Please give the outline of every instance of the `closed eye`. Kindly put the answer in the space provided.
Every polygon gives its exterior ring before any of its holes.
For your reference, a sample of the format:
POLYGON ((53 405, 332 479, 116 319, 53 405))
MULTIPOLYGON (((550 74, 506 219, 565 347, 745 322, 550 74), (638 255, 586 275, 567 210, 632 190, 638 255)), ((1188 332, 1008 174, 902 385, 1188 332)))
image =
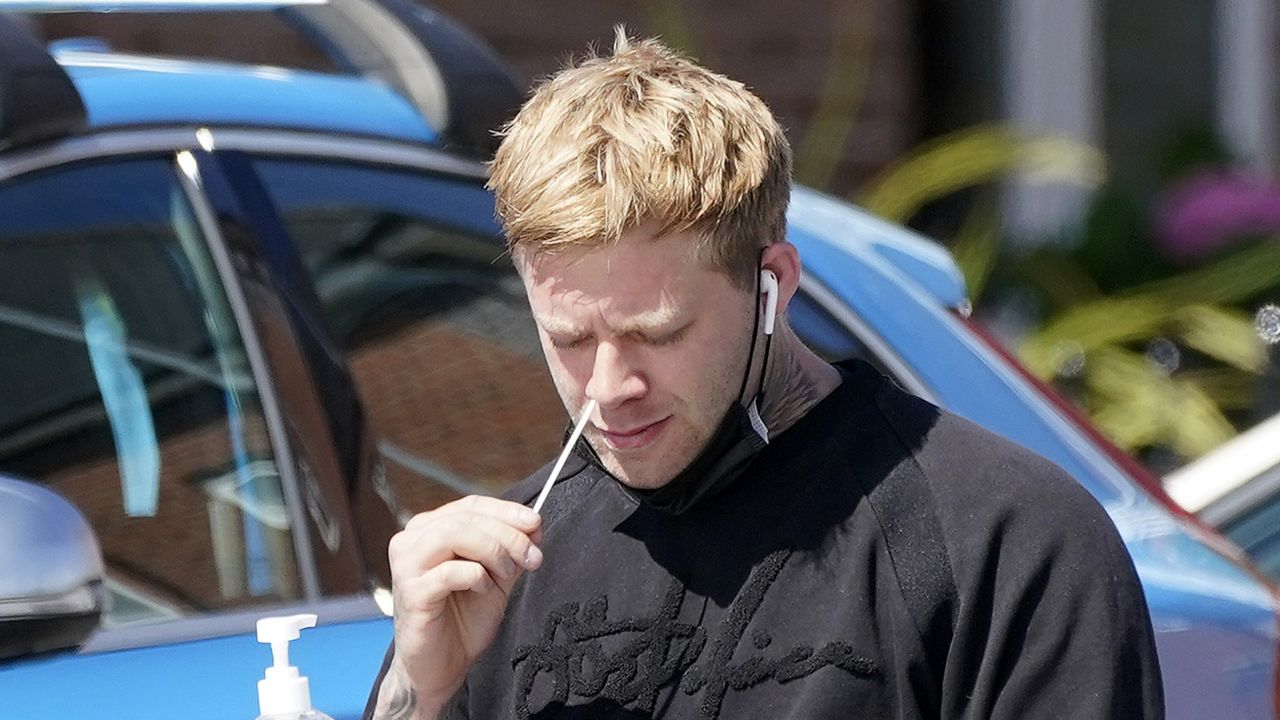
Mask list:
POLYGON ((659 347, 672 345, 677 343, 685 337, 691 325, 686 325, 674 331, 657 336, 639 335, 636 339, 642 343, 650 346, 659 347))
POLYGON ((554 348, 563 350, 574 349, 583 346, 589 338, 588 334, 579 336, 567 337, 549 336, 549 340, 554 348))

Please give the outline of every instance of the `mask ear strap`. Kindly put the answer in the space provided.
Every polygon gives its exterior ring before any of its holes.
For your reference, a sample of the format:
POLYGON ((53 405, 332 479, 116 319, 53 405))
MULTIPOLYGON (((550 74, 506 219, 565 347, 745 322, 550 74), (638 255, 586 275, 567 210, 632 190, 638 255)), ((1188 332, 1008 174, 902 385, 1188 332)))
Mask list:
MULTIPOLYGON (((759 409, 759 404, 763 397, 764 385, 776 318, 779 290, 777 275, 771 270, 763 267, 758 274, 757 295, 753 324, 753 329, 747 367, 744 373, 738 396, 741 400, 745 391, 754 357, 754 349, 760 331, 761 299, 765 299, 764 322, 765 348, 757 391, 752 401, 759 409)), ((764 248, 760 254, 760 262, 763 262, 764 248)))
MULTIPOLYGON (((759 382, 757 390, 756 396, 753 402, 757 404, 757 412, 759 409, 759 404, 762 400, 764 391, 764 385, 767 374, 767 368, 770 355, 771 343, 773 335, 772 330, 766 324, 767 330, 765 336, 765 345, 759 382)), ((768 319, 766 315, 766 323, 768 323, 768 319)))
MULTIPOLYGON (((763 288, 761 287, 762 278, 760 274, 757 275, 757 286, 756 290, 757 300, 754 304, 753 329, 749 347, 748 359, 740 385, 739 391, 737 395, 738 402, 742 402, 747 385, 754 358, 754 350, 758 336, 760 324, 760 294, 763 288)), ((763 260, 763 249, 760 256, 763 260)))

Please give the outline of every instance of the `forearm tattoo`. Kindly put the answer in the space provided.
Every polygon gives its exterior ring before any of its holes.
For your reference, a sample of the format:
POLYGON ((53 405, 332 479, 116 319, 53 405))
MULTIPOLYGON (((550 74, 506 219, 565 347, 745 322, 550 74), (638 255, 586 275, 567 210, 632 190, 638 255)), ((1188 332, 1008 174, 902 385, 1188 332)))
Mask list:
POLYGON ((409 720, 414 717, 417 706, 417 699, 414 691, 398 662, 393 662, 381 685, 376 706, 373 715, 373 720, 409 720))

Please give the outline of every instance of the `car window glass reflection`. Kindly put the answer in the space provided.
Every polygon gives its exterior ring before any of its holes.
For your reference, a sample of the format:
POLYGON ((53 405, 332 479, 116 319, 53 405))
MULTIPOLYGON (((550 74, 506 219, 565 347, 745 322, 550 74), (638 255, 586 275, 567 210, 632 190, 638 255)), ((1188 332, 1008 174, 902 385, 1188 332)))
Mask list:
POLYGON ((472 492, 495 494, 545 463, 557 450, 567 419, 549 378, 522 285, 504 249, 490 196, 479 184, 361 165, 262 158, 255 164, 310 273, 328 321, 343 344, 367 413, 377 434, 382 466, 404 513, 413 513, 472 492))
MULTIPOLYGON (((1280 495, 1274 492, 1251 504, 1248 509, 1218 527, 1221 531, 1247 553, 1265 574, 1274 580, 1280 582, 1280 495)), ((1274 466, 1250 481, 1249 486, 1274 488, 1280 485, 1280 466, 1274 466)))
POLYGON ((237 329, 209 252, 169 164, 162 160, 135 160, 67 168, 0 183, 0 342, 6 350, 0 356, 0 471, 41 482, 72 499, 91 521, 104 553, 113 601, 106 625, 147 622, 263 602, 298 599, 300 589, 289 524, 256 388, 237 329))

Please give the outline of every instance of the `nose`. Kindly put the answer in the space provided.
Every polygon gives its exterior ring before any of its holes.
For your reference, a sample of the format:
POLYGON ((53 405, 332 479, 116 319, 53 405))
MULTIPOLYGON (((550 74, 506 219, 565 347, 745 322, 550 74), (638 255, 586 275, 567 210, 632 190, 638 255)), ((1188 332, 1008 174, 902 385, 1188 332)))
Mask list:
POLYGON ((602 409, 615 408, 630 400, 642 397, 647 389, 647 383, 641 371, 631 363, 624 352, 614 342, 602 341, 597 344, 591 377, 586 386, 586 396, 595 399, 602 409))

